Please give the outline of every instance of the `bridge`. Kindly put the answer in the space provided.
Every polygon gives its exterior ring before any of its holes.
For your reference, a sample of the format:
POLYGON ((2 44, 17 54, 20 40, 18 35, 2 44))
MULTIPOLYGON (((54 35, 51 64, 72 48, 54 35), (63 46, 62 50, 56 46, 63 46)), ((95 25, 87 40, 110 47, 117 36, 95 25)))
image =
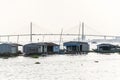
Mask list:
POLYGON ((8 35, 0 35, 0 43, 1 42, 5 42, 1 40, 1 38, 7 38, 7 42, 10 42, 10 38, 12 37, 16 37, 16 42, 19 43, 20 36, 21 37, 29 37, 30 42, 32 42, 32 37, 39 36, 43 36, 41 37, 48 36, 56 36, 60 37, 59 40, 60 42, 62 37, 67 37, 65 36, 69 37, 68 36, 70 37, 71 36, 75 37, 73 38, 80 41, 81 39, 82 41, 86 40, 87 37, 94 37, 94 38, 89 40, 89 41, 93 42, 91 41, 101 41, 99 40, 103 41, 103 40, 106 41, 114 40, 115 42, 119 42, 119 39, 116 38, 120 38, 120 36, 108 35, 100 35, 86 34, 84 32, 84 23, 82 23, 82 30, 83 31, 79 31, 81 30, 81 28, 80 30, 81 25, 79 25, 79 29, 78 28, 79 32, 78 30, 79 33, 72 33, 68 34, 70 33, 63 33, 63 30, 61 30, 61 33, 53 33, 55 34, 51 33, 52 34, 48 33, 50 34, 43 33, 33 34, 32 27, 33 29, 33 25, 34 24, 30 23, 30 34, 22 34, 8 35), (99 37, 103 39, 98 40, 100 39, 94 39, 95 37, 99 37), (112 38, 110 40, 106 38, 112 38), (81 35, 80 32, 83 32, 82 33, 81 35))
MULTIPOLYGON (((19 42, 19 38, 22 37, 27 36, 25 37, 30 37, 32 35, 32 37, 37 36, 58 36, 58 38, 61 34, 58 33, 54 34, 46 34, 42 33, 40 34, 25 34, 11 35, 0 35, 0 39, 4 37, 6 37, 8 42, 9 42, 11 37, 16 37, 17 41, 18 42, 19 42)), ((101 40, 107 40, 105 41, 110 40, 106 38, 113 38, 115 42, 116 41, 118 42, 119 40, 115 40, 116 38, 120 38, 120 36, 108 35, 94 35, 86 34, 85 36, 84 34, 84 40, 87 40, 85 38, 88 37, 100 37, 103 39, 101 40)), ((62 34, 63 37, 70 36, 74 36, 77 40, 78 35, 81 37, 83 35, 81 34, 62 34)), ((91 41, 97 41, 102 39, 95 39, 93 39, 95 38, 91 39, 91 41)), ((2 42, 2 41, 1 40, 1 42, 2 42)))

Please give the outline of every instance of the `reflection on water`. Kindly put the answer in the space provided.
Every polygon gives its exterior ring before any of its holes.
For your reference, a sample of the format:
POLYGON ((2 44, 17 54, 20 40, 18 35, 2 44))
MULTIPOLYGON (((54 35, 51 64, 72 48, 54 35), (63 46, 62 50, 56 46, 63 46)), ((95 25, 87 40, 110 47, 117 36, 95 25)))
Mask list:
POLYGON ((36 59, 25 57, 20 56, 16 58, 2 59, 0 59, 0 80, 114 80, 119 80, 120 76, 120 55, 116 53, 115 54, 105 55, 93 53, 89 53, 88 55, 56 55, 45 57, 41 57, 37 59, 36 59), (40 64, 35 64, 35 62, 40 62, 40 64))

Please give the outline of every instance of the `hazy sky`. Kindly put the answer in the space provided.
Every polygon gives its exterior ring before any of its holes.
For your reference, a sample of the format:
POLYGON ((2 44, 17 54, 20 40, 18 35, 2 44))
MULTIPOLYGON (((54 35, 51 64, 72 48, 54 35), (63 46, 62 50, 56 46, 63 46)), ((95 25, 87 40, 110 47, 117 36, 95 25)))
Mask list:
POLYGON ((120 35, 120 0, 0 0, 0 35, 9 34, 16 34, 29 33, 29 24, 32 20, 33 24, 33 32, 36 33, 42 33, 40 32, 47 33, 60 33, 60 29, 63 28, 65 33, 69 32, 68 33, 74 29, 77 30, 74 32, 77 32, 78 26, 80 21, 83 21, 85 24, 86 34, 100 34, 115 35, 120 35), (94 29, 95 30, 96 30, 96 33, 95 33, 94 29), (94 30, 92 31, 93 28, 94 30), (91 30, 90 29, 91 28, 92 28, 91 30))

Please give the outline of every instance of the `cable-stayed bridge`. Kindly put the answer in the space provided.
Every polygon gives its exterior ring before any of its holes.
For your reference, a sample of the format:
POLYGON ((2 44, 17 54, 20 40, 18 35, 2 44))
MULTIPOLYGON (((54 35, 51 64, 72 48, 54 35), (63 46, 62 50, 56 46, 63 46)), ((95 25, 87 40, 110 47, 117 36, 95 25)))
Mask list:
MULTIPOLYGON (((11 38, 15 37, 14 38, 14 42, 19 43, 21 43, 21 40, 19 39, 26 40, 26 42, 31 42, 35 40, 32 38, 38 37, 36 38, 39 43, 39 40, 43 41, 52 41, 56 42, 63 41, 61 42, 68 41, 73 41, 71 40, 82 41, 97 42, 107 41, 111 42, 109 41, 116 42, 120 42, 120 36, 108 35, 97 35, 96 33, 92 34, 85 34, 86 29, 85 31, 84 26, 86 24, 82 23, 82 25, 77 26, 80 28, 74 28, 76 27, 71 28, 71 30, 70 29, 68 34, 67 32, 66 34, 67 31, 59 33, 40 33, 34 34, 32 28, 33 30, 33 25, 34 24, 30 23, 30 33, 28 34, 22 34, 6 35, 0 35, 0 42, 12 42, 11 38), (73 31, 73 32, 74 33, 70 32, 72 30, 74 29, 78 29, 73 31), (52 37, 51 40, 50 39, 49 37, 52 37), (27 37, 26 39, 23 37, 27 37), (81 28, 82 26, 82 30, 81 28), (4 40, 5 39, 7 40, 4 40)), ((86 25, 87 29, 90 28, 88 25, 86 25)), ((92 32, 97 32, 96 30, 92 29, 93 30, 95 31, 92 32)))
MULTIPOLYGON (((92 35, 86 34, 85 33, 84 38, 83 40, 81 39, 79 39, 83 41, 85 40, 86 42, 87 40, 93 42, 97 41, 95 42, 109 41, 120 42, 120 36, 108 35, 92 35), (99 39, 94 39, 97 37, 101 38, 99 39), (93 37, 90 39, 86 37, 88 37, 93 37), (112 39, 109 39, 110 38, 112 39)), ((7 39, 6 42, 10 42, 11 41, 10 38, 15 37, 17 43, 19 43, 19 39, 24 37, 28 37, 29 39, 27 40, 31 40, 30 39, 31 34, 20 34, 16 35, 0 35, 0 43, 1 42, 5 42, 1 40, 2 38, 6 38, 7 39)), ((57 39, 61 34, 58 33, 54 34, 45 34, 47 33, 43 34, 45 33, 42 33, 38 34, 32 34, 32 37, 37 37, 35 36, 41 37, 39 36, 44 37, 42 36, 49 37, 47 36, 52 37, 53 35, 55 38, 56 36, 56 42, 58 40, 59 41, 59 39, 58 39, 57 39)), ((82 36, 82 34, 78 35, 80 34, 62 34, 62 36, 64 38, 68 37, 72 37, 71 41, 72 40, 78 40, 79 35, 80 37, 81 38, 82 36)))

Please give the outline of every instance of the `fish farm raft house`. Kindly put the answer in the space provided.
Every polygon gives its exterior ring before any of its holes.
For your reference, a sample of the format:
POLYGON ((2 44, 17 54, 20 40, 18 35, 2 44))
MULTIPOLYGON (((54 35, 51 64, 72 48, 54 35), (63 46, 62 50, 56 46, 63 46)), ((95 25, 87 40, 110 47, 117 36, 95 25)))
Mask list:
POLYGON ((9 54, 17 54, 18 52, 18 46, 22 46, 22 45, 14 43, 4 43, 0 44, 0 55, 9 54))
POLYGON ((66 50, 65 54, 66 53, 74 53, 72 54, 77 53, 87 53, 89 50, 89 44, 86 42, 72 41, 68 41, 70 42, 65 42, 63 45, 65 46, 66 50))
POLYGON ((60 52, 59 51, 59 45, 55 44, 56 43, 46 42, 41 42, 37 43, 30 43, 23 46, 23 51, 26 55, 37 54, 45 54, 43 53, 48 54, 52 54, 60 52))
POLYGON ((102 53, 107 53, 120 52, 120 46, 109 44, 99 44, 98 46, 97 44, 97 49, 94 51, 102 53))

